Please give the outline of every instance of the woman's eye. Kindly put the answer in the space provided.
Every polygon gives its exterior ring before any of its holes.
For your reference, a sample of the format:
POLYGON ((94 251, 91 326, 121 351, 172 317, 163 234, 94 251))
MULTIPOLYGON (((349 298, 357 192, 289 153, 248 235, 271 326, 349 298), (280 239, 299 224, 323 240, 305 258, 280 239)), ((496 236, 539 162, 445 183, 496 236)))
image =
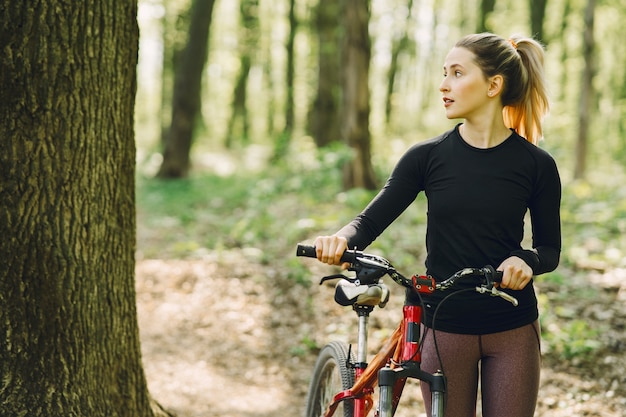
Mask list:
POLYGON ((460 71, 455 71, 455 73, 454 73, 456 77, 460 77, 462 75, 460 71))

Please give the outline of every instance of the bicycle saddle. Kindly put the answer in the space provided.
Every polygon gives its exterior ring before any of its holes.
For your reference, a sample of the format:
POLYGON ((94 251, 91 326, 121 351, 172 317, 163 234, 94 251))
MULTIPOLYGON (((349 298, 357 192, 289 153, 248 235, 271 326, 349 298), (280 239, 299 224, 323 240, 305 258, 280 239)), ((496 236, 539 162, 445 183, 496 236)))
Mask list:
POLYGON ((358 285, 345 279, 341 279, 335 286, 335 300, 339 305, 346 306, 358 305, 367 306, 378 306, 382 308, 386 305, 389 299, 389 291, 386 285, 382 283, 367 285, 358 285))

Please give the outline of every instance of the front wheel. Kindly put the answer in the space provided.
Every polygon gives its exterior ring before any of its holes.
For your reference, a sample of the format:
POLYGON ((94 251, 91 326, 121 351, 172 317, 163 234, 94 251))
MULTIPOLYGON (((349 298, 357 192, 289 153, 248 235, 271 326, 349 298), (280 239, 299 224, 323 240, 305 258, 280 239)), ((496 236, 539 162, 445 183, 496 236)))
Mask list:
MULTIPOLYGON (((330 343, 323 348, 318 356, 314 369, 307 396, 305 417, 322 417, 336 394, 344 390, 350 389, 354 384, 355 373, 353 368, 349 367, 347 362, 354 363, 354 358, 349 356, 349 352, 348 345, 342 342, 335 341, 330 343)), ((340 403, 334 415, 338 417, 353 417, 353 400, 345 400, 340 403)))

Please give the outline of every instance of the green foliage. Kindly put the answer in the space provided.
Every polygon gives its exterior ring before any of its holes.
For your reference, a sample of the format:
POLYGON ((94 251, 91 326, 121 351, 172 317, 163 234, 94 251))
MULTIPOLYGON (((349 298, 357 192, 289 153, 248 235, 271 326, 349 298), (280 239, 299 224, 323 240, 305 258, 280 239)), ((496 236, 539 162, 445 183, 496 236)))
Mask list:
POLYGON ((138 216, 140 216, 139 245, 145 256, 172 257, 201 255, 203 251, 225 248, 257 247, 270 256, 281 252, 287 248, 294 248, 297 242, 311 237, 324 230, 329 232, 355 212, 355 208, 340 203, 340 165, 347 159, 345 147, 290 158, 287 164, 278 164, 261 172, 246 172, 230 176, 206 174, 184 179, 166 181, 142 177, 138 179, 137 196, 138 216))
POLYGON ((579 319, 568 321, 553 321, 543 334, 543 342, 548 345, 549 351, 561 357, 569 360, 574 359, 583 359, 601 347, 601 343, 598 340, 599 330, 590 327, 586 321, 579 319))
POLYGON ((296 259, 294 256, 286 261, 288 271, 287 275, 289 279, 296 283, 307 287, 311 286, 310 271, 303 263, 300 259, 296 259))
POLYGON ((306 335, 300 340, 300 344, 292 348, 290 352, 293 355, 300 356, 304 356, 312 352, 318 351, 320 349, 314 339, 307 335, 306 335))
POLYGON ((565 283, 565 277, 558 270, 553 272, 544 274, 539 276, 535 279, 535 282, 554 286, 559 287, 565 283))
POLYGON ((562 207, 563 239, 563 263, 585 267, 626 267, 626 190, 623 186, 625 177, 623 173, 618 173, 609 180, 604 178, 596 183, 580 182, 574 182, 564 187, 562 207))
POLYGON ((542 344, 542 350, 553 357, 581 362, 603 347, 599 337, 601 333, 606 331, 605 325, 592 324, 585 312, 586 306, 595 304, 599 298, 598 289, 589 283, 588 273, 575 273, 570 271, 566 274, 562 272, 563 268, 536 278, 536 285, 539 289, 538 301, 541 314, 542 344))

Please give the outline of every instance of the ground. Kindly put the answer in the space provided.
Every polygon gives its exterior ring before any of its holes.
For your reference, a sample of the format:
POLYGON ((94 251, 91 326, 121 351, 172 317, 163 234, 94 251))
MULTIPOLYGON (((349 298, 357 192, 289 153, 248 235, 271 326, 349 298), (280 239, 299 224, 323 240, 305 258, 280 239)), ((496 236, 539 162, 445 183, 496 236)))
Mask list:
MULTIPOLYGON (((308 381, 318 348, 331 339, 351 340, 356 319, 351 310, 335 305, 332 300, 332 286, 317 286, 316 280, 329 271, 307 259, 301 261, 312 271, 309 286, 288 277, 287 262, 266 265, 254 249, 206 253, 201 259, 169 260, 139 259, 137 263, 137 285, 138 311, 144 366, 151 395, 171 414, 180 417, 301 417, 308 381)), ((554 352, 545 354, 537 416, 548 417, 596 416, 619 417, 626 415, 626 290, 626 270, 591 274, 596 278, 589 285, 595 288, 593 297, 573 297, 551 284, 539 289, 540 294, 550 294, 561 313, 577 315, 588 325, 583 329, 597 329, 597 345, 592 354, 562 358, 554 352)), ((370 349, 375 350, 400 319, 401 290, 395 287, 390 304, 383 310, 375 311, 371 318, 370 349)), ((402 415, 422 416, 418 386, 408 386, 402 415)))

